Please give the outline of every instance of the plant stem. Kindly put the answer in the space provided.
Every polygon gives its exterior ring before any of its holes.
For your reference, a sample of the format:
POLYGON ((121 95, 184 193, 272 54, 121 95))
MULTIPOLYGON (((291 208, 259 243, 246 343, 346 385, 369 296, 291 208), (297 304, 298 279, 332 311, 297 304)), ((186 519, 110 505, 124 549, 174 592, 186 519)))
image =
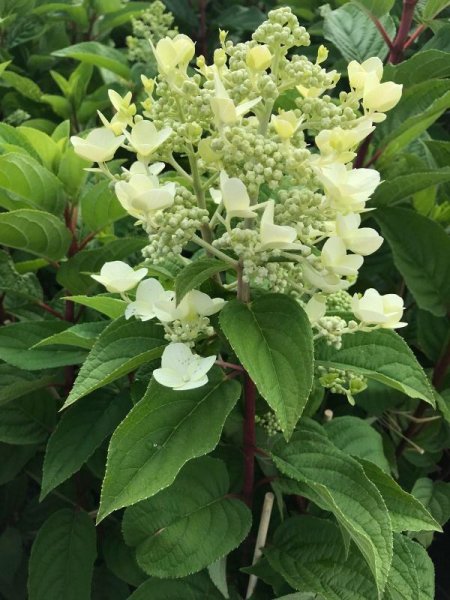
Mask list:
POLYGON ((369 15, 371 19, 377 28, 384 40, 388 47, 392 50, 393 48, 393 43, 387 32, 382 24, 379 19, 372 14, 373 13, 369 13, 369 15))
POLYGON ((223 252, 213 246, 202 238, 194 234, 192 240, 198 245, 204 248, 210 255, 214 255, 218 258, 230 264, 234 269, 238 270, 238 262, 223 252))
POLYGON ((397 64, 403 60, 403 54, 413 19, 414 13, 418 0, 403 0, 403 8, 399 28, 396 36, 394 40, 392 49, 389 55, 389 62, 393 64, 397 64))
MULTIPOLYGON (((274 494, 268 491, 265 495, 261 518, 256 541, 252 565, 256 564, 262 554, 262 550, 266 542, 267 536, 274 500, 274 494)), ((252 596, 256 586, 257 580, 257 576, 252 574, 250 577, 245 598, 248 599, 252 596)))

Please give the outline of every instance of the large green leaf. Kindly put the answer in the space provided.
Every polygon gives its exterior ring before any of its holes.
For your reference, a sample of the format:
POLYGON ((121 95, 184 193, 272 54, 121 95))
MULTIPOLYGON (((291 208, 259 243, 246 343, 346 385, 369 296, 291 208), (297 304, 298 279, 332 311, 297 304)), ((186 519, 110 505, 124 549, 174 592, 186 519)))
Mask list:
POLYGON ((433 481, 425 476, 416 481, 412 490, 412 494, 427 508, 434 518, 439 524, 444 525, 450 518, 450 483, 442 481, 433 481))
POLYGON ((66 254, 71 241, 70 235, 63 222, 55 216, 47 212, 28 209, 21 209, 5 213, 0 213, 0 244, 25 251, 52 260, 58 260, 66 254))
POLYGON ((111 47, 95 41, 86 41, 54 51, 52 54, 58 57, 72 58, 92 65, 110 70, 126 80, 130 80, 130 71, 125 54, 111 47))
POLYGON ((442 113, 450 107, 450 81, 434 79, 421 82, 411 86, 404 91, 402 98, 398 105, 388 113, 387 119, 377 127, 374 139, 378 147, 385 148, 381 160, 390 161, 393 155, 419 136, 439 118, 442 113))
POLYGON ((26 464, 36 453, 38 446, 36 445, 19 445, 21 446, 0 443, 0 485, 7 483, 17 477, 17 476, 26 464))
POLYGON ((35 102, 40 102, 42 98, 42 91, 36 83, 32 79, 23 76, 13 71, 6 71, 1 74, 0 78, 23 96, 35 102))
POLYGON ((380 492, 387 507, 394 532, 413 531, 441 531, 439 524, 431 515, 421 502, 420 502, 412 495, 403 490, 393 479, 373 463, 365 460, 360 460, 366 475, 376 486, 380 492))
POLYGON ((376 464, 379 468, 388 473, 390 470, 389 463, 385 456, 383 446, 383 440, 379 432, 374 429, 367 421, 361 418, 352 416, 344 416, 334 418, 324 425, 326 433, 332 442, 341 450, 357 458, 361 458, 376 464))
POLYGON ((107 527, 105 526, 102 538, 102 553, 107 567, 118 578, 135 587, 137 587, 147 579, 147 576, 138 565, 135 556, 135 549, 125 544, 123 537, 121 524, 117 523, 109 523, 107 527))
POLYGON ((5 443, 23 445, 34 444, 45 441, 49 435, 56 421, 56 409, 55 400, 48 393, 40 392, 40 393, 22 397, 4 406, 0 407, 0 441, 5 443))
MULTIPOLYGON (((414 542, 407 538, 403 538, 403 542, 406 542, 409 552, 413 559, 418 576, 419 590, 418 600, 435 600, 435 589, 434 566, 431 559, 422 545, 414 542)), ((406 600, 410 600, 408 597, 406 600)))
POLYGON ((434 406, 434 394, 426 375, 412 352, 402 338, 392 330, 380 329, 369 332, 359 332, 343 336, 342 348, 338 350, 322 342, 317 345, 316 352, 316 364, 327 367, 353 371, 361 374, 370 379, 377 381, 402 392, 413 398, 419 398, 434 406))
POLYGON ((341 526, 351 537, 365 558, 375 579, 380 595, 385 588, 392 560, 392 530, 389 515, 382 497, 375 485, 368 479, 358 461, 341 451, 328 440, 325 433, 316 425, 302 423, 288 443, 280 441, 275 444, 272 454, 275 463, 282 473, 307 486, 305 495, 310 498, 323 509, 333 513, 341 526))
POLYGON ((414 54, 407 60, 397 65, 386 68, 384 79, 408 86, 435 78, 437 79, 447 77, 450 73, 450 53, 439 50, 431 49, 414 54))
POLYGON ((286 295, 278 294, 267 294, 246 305, 236 300, 228 303, 220 312, 220 324, 234 351, 256 385, 258 390, 276 414, 286 438, 290 436, 307 402, 313 381, 313 347, 311 327, 307 315, 296 301, 286 295))
POLYGON ((392 249, 395 265, 403 276, 408 287, 420 308, 427 310, 438 316, 445 316, 450 306, 450 239, 444 229, 438 224, 412 210, 400 208, 390 208, 380 212, 375 216, 381 227, 383 235, 388 241, 392 249), (401 235, 406 230, 409 236, 401 235))
POLYGON ((389 12, 395 4, 395 0, 353 0, 353 3, 357 5, 376 17, 381 17, 389 12))
POLYGON ((41 500, 53 489, 81 468, 107 436, 111 434, 126 415, 130 407, 130 402, 125 395, 115 395, 112 391, 102 390, 83 399, 75 406, 64 413, 48 442, 43 467, 43 475, 41 489, 41 500))
POLYGON ((62 195, 62 185, 56 176, 30 156, 22 154, 11 153, 0 156, 0 206, 9 210, 15 210, 21 208, 32 208, 46 211, 50 213, 60 215, 64 208, 64 201, 62 195))
POLYGON ((208 384, 200 388, 187 391, 177 391, 161 386, 152 380, 145 395, 116 430, 111 439, 98 519, 101 520, 113 511, 151 497, 171 484, 184 464, 190 460, 210 452, 218 443, 225 420, 239 397, 240 387, 237 381, 223 379, 222 375, 213 371, 208 384))
POLYGON ((422 12, 422 16, 424 20, 429 20, 433 19, 443 10, 450 5, 449 0, 425 0, 422 12))
POLYGON ((136 369, 141 365, 161 356, 165 344, 163 328, 154 322, 143 323, 137 320, 127 321, 122 317, 113 322, 101 333, 80 370, 73 387, 64 405, 66 407, 95 390, 127 374, 136 369))
POLYGON ((83 222, 87 227, 94 231, 100 230, 127 215, 126 211, 122 207, 108 181, 101 181, 93 186, 81 199, 81 207, 83 222))
MULTIPOLYGON (((418 192, 440 184, 450 182, 450 168, 442 168, 428 171, 416 172, 404 175, 400 175, 391 179, 382 182, 375 192, 370 203, 378 207, 391 207, 418 192)), ((383 212, 374 214, 376 217, 383 212)))
POLYGON ((105 295, 99 295, 92 297, 81 295, 74 296, 69 296, 65 298, 76 303, 93 309, 103 314, 112 319, 118 318, 124 314, 127 303, 123 300, 105 295))
POLYGON ((16 323, 0 328, 0 358, 9 364, 24 370, 31 371, 58 367, 81 363, 84 359, 87 353, 83 350, 63 349, 29 349, 49 335, 63 331, 70 325, 66 322, 45 320, 47 321, 24 322, 16 323))
POLYGON ((159 600, 197 600, 201 599, 216 600, 223 600, 223 597, 211 581, 206 572, 202 572, 182 579, 168 580, 164 580, 152 578, 145 582, 137 589, 132 593, 128 600, 159 600))
POLYGON ((43 299, 43 292, 39 281, 34 273, 19 274, 9 254, 4 251, 0 251, 0 291, 4 293, 11 292, 27 299, 35 301, 43 299))
POLYGON ((96 556, 96 534, 93 522, 85 512, 62 509, 49 517, 39 531, 32 548, 29 569, 28 588, 30 600, 91 600, 91 595, 90 591, 93 566, 96 556))
POLYGON ((162 578, 182 577, 201 570, 237 547, 245 538, 251 526, 251 512, 241 500, 229 497, 229 479, 225 464, 221 461, 208 457, 203 457, 186 465, 171 486, 149 499, 127 509, 123 521, 123 530, 126 543, 136 547, 136 558, 142 569, 150 575, 162 578))
MULTIPOLYGON (((335 10, 326 9, 323 28, 324 37, 335 45, 347 61, 356 60, 360 62, 374 56, 384 59, 388 53, 388 48, 380 33, 373 22, 368 17, 365 11, 350 3, 335 10)), ((384 16, 380 20, 388 35, 392 38, 395 32, 395 26, 391 16, 384 16)))
POLYGON ((209 278, 222 271, 226 271, 231 266, 226 262, 215 259, 208 258, 204 258, 192 262, 181 271, 176 278, 175 287, 177 302, 181 302, 182 298, 191 290, 198 287, 209 278))
POLYGON ((103 246, 94 249, 82 250, 61 264, 57 274, 57 279, 58 283, 67 289, 73 294, 85 294, 99 285, 91 278, 89 274, 98 272, 105 262, 125 259, 132 254, 141 250, 146 244, 145 238, 125 238, 117 239, 103 246))
POLYGON ((45 372, 40 372, 34 373, 22 370, 5 363, 0 364, 0 407, 31 392, 47 387, 53 383, 59 382, 59 376, 53 373, 45 372))
POLYGON ((98 321, 78 324, 68 328, 61 332, 56 333, 38 342, 34 347, 39 348, 45 346, 63 345, 74 346, 90 350, 98 336, 102 333, 108 323, 105 321, 98 321))

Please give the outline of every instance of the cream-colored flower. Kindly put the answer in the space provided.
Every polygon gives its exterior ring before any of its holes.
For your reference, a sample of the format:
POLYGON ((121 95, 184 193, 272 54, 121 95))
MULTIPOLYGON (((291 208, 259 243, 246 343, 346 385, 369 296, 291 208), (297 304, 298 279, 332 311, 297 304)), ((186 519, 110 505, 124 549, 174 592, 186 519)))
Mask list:
POLYGON ((355 253, 363 256, 367 256, 377 251, 383 243, 383 239, 375 229, 366 227, 360 228, 361 218, 360 214, 351 213, 344 215, 338 214, 336 218, 336 234, 344 243, 347 249, 355 253))
POLYGON ((317 323, 321 318, 325 316, 326 312, 326 298, 321 294, 316 294, 312 296, 305 306, 304 309, 308 316, 310 323, 313 324, 317 323))
POLYGON ((380 82, 383 75, 383 62, 377 57, 372 57, 361 63, 361 64, 354 60, 348 64, 348 74, 350 86, 358 92, 362 91, 366 83, 367 78, 370 74, 374 75, 376 80, 380 82))
POLYGON ((147 120, 140 120, 133 127, 130 134, 127 134, 127 138, 132 148, 137 154, 138 160, 144 162, 148 161, 149 157, 170 137, 173 131, 170 127, 166 127, 159 131, 156 128, 152 122, 147 120))
POLYGON ((282 226, 274 224, 274 208, 275 204, 273 200, 269 200, 261 218, 260 229, 260 250, 271 250, 275 249, 284 250, 290 250, 301 249, 302 245, 296 242, 297 238, 297 232, 295 228, 288 226, 282 226))
POLYGON ((176 185, 172 181, 160 186, 158 179, 155 175, 139 174, 132 174, 129 181, 120 181, 115 184, 115 190, 117 198, 123 207, 129 214, 137 219, 144 221, 155 211, 164 209, 173 205, 176 191, 176 185))
POLYGON ((370 73, 367 78, 363 90, 363 97, 362 102, 365 110, 369 111, 369 115, 372 113, 384 113, 392 109, 397 105, 401 98, 403 86, 392 82, 379 83, 374 73, 370 73))
POLYGON ((214 114, 216 123, 218 127, 225 125, 231 125, 236 123, 257 104, 261 101, 261 96, 240 104, 236 106, 226 90, 218 73, 216 68, 214 68, 215 95, 210 101, 212 110, 214 114))
POLYGON ((148 271, 148 268, 141 268, 136 271, 127 264, 121 261, 112 261, 104 264, 101 269, 99 275, 91 275, 92 278, 100 283, 111 293, 123 293, 132 289, 144 278, 148 271))
POLYGON ((180 343, 171 343, 165 349, 162 356, 161 364, 161 368, 154 370, 153 375, 156 381, 161 385, 180 391, 193 389, 205 385, 208 381, 207 373, 212 367, 216 359, 215 355, 203 358, 193 353, 187 345, 180 343))
POLYGON ((159 73, 171 77, 176 69, 180 73, 185 74, 189 63, 195 54, 195 45, 191 38, 183 34, 178 34, 173 38, 165 37, 157 42, 156 47, 152 46, 155 57, 157 61, 159 73))
POLYGON ((112 159, 116 151, 122 144, 125 138, 124 136, 116 136, 112 130, 103 127, 92 130, 85 139, 74 135, 70 139, 76 154, 85 159, 92 162, 103 163, 112 159))
POLYGON ((382 328, 393 329, 404 327, 408 324, 401 321, 404 309, 403 299, 399 296, 395 294, 380 295, 377 290, 371 288, 367 290, 361 298, 357 293, 352 297, 352 310, 355 315, 363 324, 370 325, 377 325, 382 328))
POLYGON ((328 272, 320 272, 315 268, 306 260, 302 264, 302 270, 305 280, 312 288, 320 290, 326 293, 331 293, 346 289, 350 286, 350 283, 336 274, 328 272))
POLYGON ((260 72, 264 71, 270 67, 273 57, 267 45, 263 45, 259 44, 250 49, 247 54, 246 61, 247 65, 251 70, 256 72, 260 72))
POLYGON ((363 259, 361 255, 354 254, 346 255, 346 247, 343 241, 338 236, 331 236, 325 243, 321 252, 321 260, 323 265, 332 272, 337 275, 355 277, 363 263, 363 259))
POLYGON ((332 162, 349 163, 356 155, 354 150, 358 144, 370 134, 375 128, 369 118, 360 120, 357 126, 350 129, 344 129, 338 127, 328 130, 321 130, 315 139, 316 144, 320 152, 320 165, 332 162))
POLYGON ((168 295, 154 303, 154 310, 157 317, 162 323, 169 323, 178 320, 185 322, 196 321, 199 317, 210 316, 220 311, 226 303, 222 298, 212 298, 208 295, 198 290, 190 290, 177 306, 175 296, 170 297, 168 295))
POLYGON ((280 137, 285 140, 290 139, 295 133, 302 122, 304 118, 297 118, 294 111, 282 111, 277 115, 272 115, 271 122, 275 130, 280 137))
POLYGON ((156 315, 154 307, 155 303, 163 300, 167 298, 167 294, 174 296, 174 292, 166 292, 163 287, 157 279, 151 278, 140 282, 137 288, 135 301, 128 304, 125 311, 125 316, 127 319, 133 316, 143 321, 147 321, 154 318, 156 315))
POLYGON ((334 163, 317 168, 317 175, 321 182, 331 206, 344 213, 351 212, 360 212, 364 210, 365 204, 380 183, 380 175, 376 170, 370 169, 347 169, 346 166, 340 163, 334 163))
POLYGON ((235 177, 229 178, 225 171, 221 171, 220 176, 220 191, 211 187, 210 192, 211 196, 216 204, 223 202, 227 215, 227 223, 229 224, 232 218, 253 218, 257 216, 255 212, 251 210, 250 202, 250 198, 244 183, 238 178, 235 177))

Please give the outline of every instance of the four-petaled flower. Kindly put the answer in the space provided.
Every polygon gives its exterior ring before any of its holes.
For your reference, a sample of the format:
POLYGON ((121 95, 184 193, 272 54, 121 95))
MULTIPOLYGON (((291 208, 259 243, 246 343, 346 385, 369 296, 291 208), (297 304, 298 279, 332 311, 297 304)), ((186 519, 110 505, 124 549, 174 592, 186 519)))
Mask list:
POLYGON ((149 269, 145 268, 141 268, 136 271, 130 266, 124 262, 120 261, 112 261, 104 264, 101 269, 99 275, 91 275, 92 278, 100 283, 111 293, 123 293, 133 289, 146 275, 149 269))
POLYGON ((182 343, 171 343, 165 349, 162 356, 161 367, 153 371, 153 375, 156 381, 162 385, 179 391, 193 389, 205 385, 208 381, 207 373, 212 367, 216 359, 215 355, 204 358, 198 355, 194 354, 188 346, 182 343))

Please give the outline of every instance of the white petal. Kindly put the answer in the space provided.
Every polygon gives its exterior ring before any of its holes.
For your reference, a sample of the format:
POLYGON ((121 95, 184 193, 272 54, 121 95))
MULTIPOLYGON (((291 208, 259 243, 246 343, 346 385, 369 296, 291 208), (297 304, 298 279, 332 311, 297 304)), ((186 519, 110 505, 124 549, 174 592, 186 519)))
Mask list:
POLYGON ((153 376, 156 381, 161 385, 172 388, 176 389, 183 385, 183 381, 177 372, 169 368, 161 368, 153 370, 153 376))

